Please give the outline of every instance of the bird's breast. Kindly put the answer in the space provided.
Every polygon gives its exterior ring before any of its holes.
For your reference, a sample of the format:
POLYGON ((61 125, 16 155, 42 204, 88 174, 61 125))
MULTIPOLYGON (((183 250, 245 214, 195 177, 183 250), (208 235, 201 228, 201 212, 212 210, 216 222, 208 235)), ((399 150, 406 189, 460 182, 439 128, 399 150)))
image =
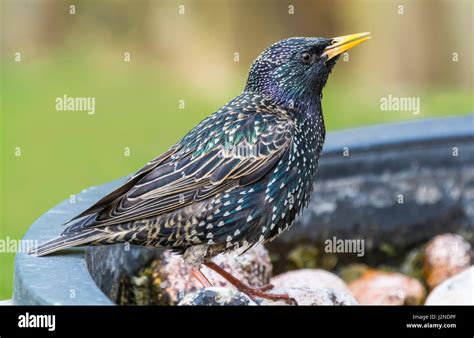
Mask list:
POLYGON ((294 135, 292 146, 287 153, 282 158, 268 179, 265 191, 265 202, 269 204, 271 208, 271 213, 266 220, 262 228, 266 240, 272 239, 276 236, 290 227, 296 218, 308 204, 313 190, 313 185, 315 178, 320 154, 325 134, 316 132, 311 134, 309 130, 301 128, 299 133, 294 135))

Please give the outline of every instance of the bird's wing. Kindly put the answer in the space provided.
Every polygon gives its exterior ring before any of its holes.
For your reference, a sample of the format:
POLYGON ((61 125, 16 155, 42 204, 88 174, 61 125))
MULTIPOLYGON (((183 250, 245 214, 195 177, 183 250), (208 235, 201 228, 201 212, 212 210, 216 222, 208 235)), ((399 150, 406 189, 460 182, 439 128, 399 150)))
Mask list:
POLYGON ((93 214, 101 210, 109 204, 118 198, 122 196, 129 190, 142 178, 161 163, 167 160, 173 154, 179 149, 175 145, 165 152, 149 162, 138 171, 134 174, 121 186, 105 196, 97 202, 92 206, 81 213, 69 221, 68 223, 75 220, 83 217, 87 215, 93 214))
MULTIPOLYGON (((261 108, 253 109, 232 109, 224 108, 202 122, 165 154, 143 168, 124 185, 89 209, 97 213, 89 215, 87 222, 82 222, 81 227, 100 226, 121 223, 151 217, 179 209, 194 202, 201 201, 233 187, 252 184, 267 174, 290 147, 294 128, 292 121, 285 112, 261 108)), ((85 211, 81 216, 88 215, 85 211)))

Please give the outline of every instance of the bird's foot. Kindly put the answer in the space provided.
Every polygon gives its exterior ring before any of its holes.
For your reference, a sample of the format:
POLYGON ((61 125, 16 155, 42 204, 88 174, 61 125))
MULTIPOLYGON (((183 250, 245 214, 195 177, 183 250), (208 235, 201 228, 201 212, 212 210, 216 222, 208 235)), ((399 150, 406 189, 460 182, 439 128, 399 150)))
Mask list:
POLYGON ((282 300, 289 304, 293 305, 297 305, 296 300, 292 298, 287 294, 276 294, 265 292, 275 287, 271 284, 267 284, 261 287, 252 287, 245 284, 216 264, 212 262, 206 262, 205 265, 216 272, 237 288, 240 291, 248 295, 251 299, 255 300, 255 298, 262 298, 271 300, 275 301, 282 300))
POLYGON ((235 285, 238 290, 244 293, 254 300, 257 298, 261 298, 268 299, 273 301, 277 301, 282 300, 286 303, 290 305, 298 305, 295 299, 291 297, 287 294, 277 294, 266 292, 268 290, 273 288, 273 285, 269 284, 259 287, 254 288, 249 286, 242 283, 241 285, 235 285))

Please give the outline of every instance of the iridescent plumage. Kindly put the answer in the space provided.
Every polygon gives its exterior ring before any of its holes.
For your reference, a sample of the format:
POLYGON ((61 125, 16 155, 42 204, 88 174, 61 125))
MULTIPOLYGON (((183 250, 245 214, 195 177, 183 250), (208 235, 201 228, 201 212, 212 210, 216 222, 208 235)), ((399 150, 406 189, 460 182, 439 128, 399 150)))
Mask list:
POLYGON ((70 221, 61 236, 39 247, 34 253, 40 256, 66 247, 88 244, 110 244, 124 242, 141 245, 168 248, 181 253, 190 264, 198 265, 225 251, 248 248, 258 243, 270 240, 289 227, 307 204, 311 195, 319 157, 324 140, 325 132, 321 106, 321 91, 337 58, 329 60, 323 55, 325 48, 331 45, 333 39, 315 38, 291 38, 274 44, 261 54, 251 68, 246 88, 241 94, 204 120, 166 152, 153 160, 136 173, 122 186, 70 221))

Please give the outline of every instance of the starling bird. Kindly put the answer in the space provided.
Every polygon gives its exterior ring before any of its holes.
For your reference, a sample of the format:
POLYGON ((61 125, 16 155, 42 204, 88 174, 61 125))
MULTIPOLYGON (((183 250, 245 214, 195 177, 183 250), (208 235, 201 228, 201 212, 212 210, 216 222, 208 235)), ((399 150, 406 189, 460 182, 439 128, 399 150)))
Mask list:
POLYGON ((268 293, 271 285, 258 288, 247 286, 211 261, 215 255, 235 250, 245 251, 256 244, 269 241, 290 227, 297 216, 308 204, 312 191, 319 158, 325 136, 325 130, 321 106, 322 90, 339 55, 369 38, 369 32, 334 38, 291 38, 280 41, 267 48, 252 64, 246 86, 242 93, 201 122, 170 149, 151 161, 129 178, 126 183, 68 222, 67 227, 60 236, 43 244, 30 253, 40 256, 65 248, 84 245, 101 245, 127 242, 143 246, 168 248, 183 255, 184 260, 193 267, 193 274, 205 286, 209 286, 209 282, 199 269, 203 264, 216 271, 239 289, 252 297, 275 299, 288 299, 287 295, 268 293))

